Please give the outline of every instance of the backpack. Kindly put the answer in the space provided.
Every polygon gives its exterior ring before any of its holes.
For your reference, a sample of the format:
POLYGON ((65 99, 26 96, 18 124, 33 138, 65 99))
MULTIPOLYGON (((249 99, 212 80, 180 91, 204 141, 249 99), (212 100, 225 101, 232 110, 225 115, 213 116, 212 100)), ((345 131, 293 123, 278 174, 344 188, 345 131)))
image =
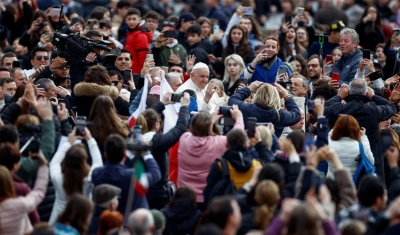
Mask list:
POLYGON ((375 167, 374 167, 368 159, 364 152, 364 150, 363 146, 361 142, 359 142, 360 155, 355 159, 355 161, 359 161, 357 169, 353 177, 353 182, 357 185, 361 178, 365 175, 371 175, 376 176, 377 174, 375 167))
POLYGON ((218 196, 229 195, 234 195, 236 191, 234 184, 230 178, 230 172, 229 174, 228 164, 226 159, 221 158, 216 160, 216 162, 220 162, 222 167, 222 178, 218 182, 212 189, 210 193, 205 200, 206 203, 211 201, 214 198, 218 196))

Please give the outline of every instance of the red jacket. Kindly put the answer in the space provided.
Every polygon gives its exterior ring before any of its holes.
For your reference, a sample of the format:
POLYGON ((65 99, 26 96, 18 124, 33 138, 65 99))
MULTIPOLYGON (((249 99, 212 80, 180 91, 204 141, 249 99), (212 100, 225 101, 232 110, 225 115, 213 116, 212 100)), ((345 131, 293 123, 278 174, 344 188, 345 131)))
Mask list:
POLYGON ((132 64, 131 68, 133 73, 140 74, 142 68, 147 54, 149 54, 149 47, 153 39, 153 34, 145 27, 141 27, 139 26, 133 30, 130 30, 127 34, 125 44, 125 48, 130 52, 132 59, 132 64))

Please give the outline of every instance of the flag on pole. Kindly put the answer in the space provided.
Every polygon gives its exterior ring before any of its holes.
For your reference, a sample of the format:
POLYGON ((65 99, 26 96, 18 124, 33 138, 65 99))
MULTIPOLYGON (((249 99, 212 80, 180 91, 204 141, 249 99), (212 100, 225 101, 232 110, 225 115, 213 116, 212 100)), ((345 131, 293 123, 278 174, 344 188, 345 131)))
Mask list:
POLYGON ((141 159, 135 159, 135 163, 134 168, 135 168, 133 176, 134 187, 136 192, 141 196, 145 196, 147 192, 149 185, 145 169, 143 162, 141 159))
MULTIPOLYGON (((165 106, 165 108, 163 112, 164 116, 164 128, 163 133, 167 133, 170 130, 176 125, 178 118, 179 108, 180 110, 181 105, 180 103, 176 103, 174 104, 170 104, 165 106)), ((170 93, 174 93, 173 89, 171 87, 164 77, 162 78, 160 86, 160 99, 161 101, 165 94, 170 93)))
MULTIPOLYGON (((146 104, 148 92, 148 80, 145 76, 144 80, 145 80, 141 97, 139 106, 138 107, 134 113, 132 115, 130 119, 133 117, 136 119, 146 108, 146 104)), ((148 76, 150 75, 145 75, 148 76)))

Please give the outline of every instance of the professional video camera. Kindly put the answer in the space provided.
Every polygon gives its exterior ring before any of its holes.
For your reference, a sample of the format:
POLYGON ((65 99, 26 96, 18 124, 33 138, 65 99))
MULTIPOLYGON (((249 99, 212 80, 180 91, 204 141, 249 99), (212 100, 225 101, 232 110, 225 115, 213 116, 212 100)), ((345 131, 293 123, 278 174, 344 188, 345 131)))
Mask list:
POLYGON ((81 59, 85 59, 87 55, 95 49, 104 50, 110 53, 111 49, 106 47, 112 43, 102 40, 93 40, 84 36, 80 36, 80 32, 73 34, 67 35, 59 32, 55 32, 53 39, 53 48, 59 56, 65 58, 68 62, 68 59, 74 58, 81 59))
POLYGON ((25 125, 23 130, 19 132, 20 138, 20 146, 22 146, 21 151, 23 155, 27 155, 30 153, 28 152, 35 153, 39 153, 40 146, 41 130, 41 126, 39 125, 32 124, 28 124, 26 125, 25 125))
POLYGON ((61 27, 62 17, 64 5, 62 3, 61 7, 58 25, 57 26, 57 30, 54 34, 52 42, 53 48, 56 52, 58 56, 66 59, 67 61, 72 58, 81 59, 85 59, 87 55, 95 49, 103 50, 109 52, 112 50, 106 46, 111 44, 110 42, 102 40, 93 40, 89 38, 84 36, 80 36, 79 32, 69 35, 61 33, 59 30, 61 27))

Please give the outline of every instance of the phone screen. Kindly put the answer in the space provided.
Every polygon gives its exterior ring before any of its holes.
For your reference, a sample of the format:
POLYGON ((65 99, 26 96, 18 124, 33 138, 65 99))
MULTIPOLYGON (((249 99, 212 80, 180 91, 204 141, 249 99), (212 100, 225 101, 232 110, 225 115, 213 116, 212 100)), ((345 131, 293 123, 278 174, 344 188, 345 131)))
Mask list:
POLYGON ((381 136, 382 146, 382 151, 385 152, 393 145, 393 139, 391 135, 386 134, 381 136))
POLYGON ((257 120, 257 118, 251 117, 250 116, 247 120, 247 133, 248 137, 254 137, 255 135, 255 131, 257 120))
POLYGON ((146 57, 146 61, 154 60, 154 58, 153 54, 147 54, 146 57))
POLYGON ((213 34, 215 34, 219 33, 220 29, 219 25, 215 25, 214 27, 213 25, 213 34))
POLYGON ((95 22, 93 20, 89 20, 88 22, 89 26, 89 30, 93 30, 94 24, 95 22))
POLYGON ((77 116, 76 119, 76 135, 79 136, 85 136, 86 119, 86 117, 84 116, 77 116))
POLYGON ((369 51, 371 50, 364 49, 363 52, 363 59, 370 59, 371 52, 369 51))
POLYGON ((338 82, 339 82, 340 78, 340 74, 335 72, 333 72, 332 75, 332 80, 338 82))
POLYGON ((80 18, 77 17, 73 18, 71 22, 71 26, 76 24, 79 23, 79 19, 80 18))
POLYGON ((240 78, 239 82, 242 84, 246 85, 247 87, 248 83, 248 79, 244 78, 240 78))
POLYGON ((180 103, 181 99, 183 95, 184 94, 178 94, 174 93, 176 94, 171 94, 171 99, 170 99, 171 101, 176 103, 180 103))
POLYGON ((308 100, 307 103, 308 112, 311 114, 313 114, 315 108, 315 104, 314 100, 308 100))
POLYGON ((378 79, 383 77, 383 75, 382 70, 378 70, 372 73, 368 76, 370 80, 370 81, 374 81, 378 79))
POLYGON ((253 11, 252 7, 245 7, 245 10, 244 15, 249 16, 253 15, 253 11))
POLYGON ((125 70, 124 73, 124 84, 127 85, 128 85, 130 80, 131 80, 132 71, 129 69, 130 70, 125 70))
POLYGON ((279 72, 278 73, 279 75, 283 74, 287 72, 287 67, 283 65, 282 64, 279 68, 279 72))
POLYGON ((334 62, 333 61, 333 56, 331 55, 327 55, 325 58, 326 63, 334 62))
POLYGON ((307 151, 307 149, 311 149, 311 147, 314 143, 314 135, 308 134, 305 137, 304 141, 303 152, 306 153, 307 151))

